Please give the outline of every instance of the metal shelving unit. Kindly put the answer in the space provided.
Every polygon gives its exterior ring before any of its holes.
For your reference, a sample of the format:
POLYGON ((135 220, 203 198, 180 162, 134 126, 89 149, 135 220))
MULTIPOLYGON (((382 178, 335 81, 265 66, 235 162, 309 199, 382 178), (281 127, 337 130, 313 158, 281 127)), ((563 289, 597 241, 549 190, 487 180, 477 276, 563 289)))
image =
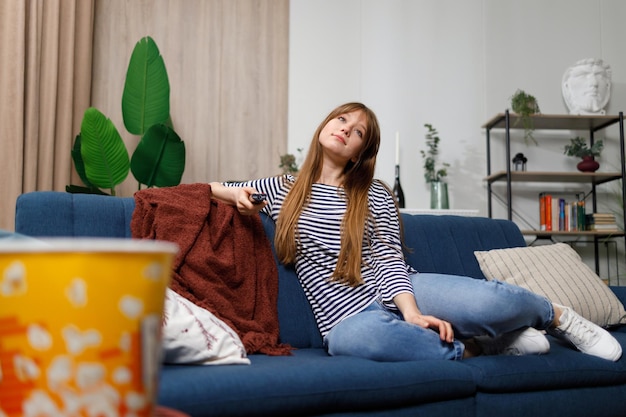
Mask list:
MULTIPOLYGON (((506 186, 506 197, 504 201, 507 211, 508 220, 513 220, 513 199, 512 184, 516 182, 523 183, 535 182, 540 183, 578 183, 591 187, 592 213, 597 211, 596 185, 618 180, 621 180, 623 218, 626 219, 626 159, 624 141, 624 120, 622 111, 617 116, 597 115, 548 115, 538 114, 530 116, 533 129, 538 130, 584 130, 589 132, 589 143, 593 146, 595 133, 610 126, 617 125, 619 132, 619 147, 621 155, 621 172, 598 172, 594 173, 574 172, 543 172, 511 171, 511 151, 510 132, 514 129, 523 129, 520 115, 507 112, 499 113, 482 126, 486 133, 487 161, 487 172, 488 208, 488 216, 492 218, 492 204, 494 193, 492 185, 497 182, 504 182, 506 186), (493 129, 504 129, 506 170, 492 172, 491 161, 491 133, 493 129)), ((522 234, 535 236, 539 238, 552 238, 558 236, 579 236, 588 237, 594 242, 594 249, 596 273, 599 273, 599 255, 598 244, 600 239, 607 238, 624 237, 626 242, 626 235, 623 231, 617 232, 579 231, 556 231, 522 230, 522 234)))

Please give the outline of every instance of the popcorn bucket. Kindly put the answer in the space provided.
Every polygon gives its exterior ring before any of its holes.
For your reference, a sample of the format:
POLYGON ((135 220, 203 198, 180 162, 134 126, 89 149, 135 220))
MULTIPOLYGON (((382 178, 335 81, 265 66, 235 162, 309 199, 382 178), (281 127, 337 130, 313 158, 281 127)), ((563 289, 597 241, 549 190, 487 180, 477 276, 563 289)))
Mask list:
POLYGON ((154 409, 160 363, 160 334, 165 292, 171 277, 171 266, 178 247, 172 243, 129 239, 81 239, 19 240, 0 242, 0 417, 27 416, 96 416, 101 417, 124 416, 151 416, 154 409))

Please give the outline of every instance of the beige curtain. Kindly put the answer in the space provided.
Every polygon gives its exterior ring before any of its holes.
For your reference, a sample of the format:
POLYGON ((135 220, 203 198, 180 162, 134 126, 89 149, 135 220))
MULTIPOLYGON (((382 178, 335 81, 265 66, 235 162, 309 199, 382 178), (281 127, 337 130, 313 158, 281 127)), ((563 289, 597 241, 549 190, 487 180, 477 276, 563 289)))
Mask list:
POLYGON ((38 190, 63 190, 72 180, 72 164, 70 152, 74 137, 79 132, 82 114, 90 102, 91 71, 94 9, 94 0, 1 0, 0 5, 0 123, 2 127, 2 150, 0 160, 3 174, 0 178, 0 229, 13 230, 15 200, 20 193, 38 190))

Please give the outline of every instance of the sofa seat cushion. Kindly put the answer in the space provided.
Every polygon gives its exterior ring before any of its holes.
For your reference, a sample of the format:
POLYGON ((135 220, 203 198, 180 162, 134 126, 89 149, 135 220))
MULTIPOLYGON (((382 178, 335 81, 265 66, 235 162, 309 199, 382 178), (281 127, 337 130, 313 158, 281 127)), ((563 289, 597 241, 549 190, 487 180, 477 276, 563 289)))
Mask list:
MULTIPOLYGON (((617 363, 581 353, 571 347, 548 335, 551 345, 549 353, 545 355, 513 356, 486 356, 469 359, 463 362, 473 369, 478 391, 496 393, 534 391, 539 390, 553 390, 579 387, 606 386, 626 383, 626 358, 622 357, 617 363)), ((626 351, 626 333, 618 332, 612 332, 622 347, 626 351)))
POLYGON ((626 385, 613 385, 615 386, 584 387, 572 389, 562 389, 509 393, 491 393, 479 392, 476 397, 475 411, 475 417, 513 416, 536 417, 552 416, 577 417, 624 417, 623 398, 626 398, 626 385))
POLYGON ((291 415, 311 415, 345 411, 351 412, 402 407, 419 404, 472 397, 476 392, 470 369, 462 363, 449 361, 392 362, 375 362, 353 357, 329 357, 323 349, 301 349, 295 351, 293 356, 283 357, 260 355, 250 355, 251 365, 226 365, 214 367, 175 365, 165 365, 162 370, 159 391, 159 404, 176 408, 197 417, 212 415, 229 416, 235 415, 246 416, 280 416, 282 410, 289 410, 291 415))

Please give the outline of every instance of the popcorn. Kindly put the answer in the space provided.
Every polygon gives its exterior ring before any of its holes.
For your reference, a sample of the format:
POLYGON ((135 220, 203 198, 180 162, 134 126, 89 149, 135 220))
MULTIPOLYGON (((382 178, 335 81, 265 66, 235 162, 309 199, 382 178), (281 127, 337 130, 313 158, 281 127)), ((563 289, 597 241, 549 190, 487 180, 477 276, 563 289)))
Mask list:
POLYGON ((93 388, 98 385, 104 382, 106 374, 106 369, 102 364, 98 363, 82 363, 77 366, 76 375, 76 384, 80 389, 84 391, 93 388))
POLYGON ((93 329, 82 332, 75 326, 69 325, 64 328, 62 332, 68 352, 74 355, 79 355, 86 349, 90 347, 96 347, 100 345, 102 338, 100 334, 97 330, 93 329))
POLYGON ((129 384, 132 380, 132 373, 127 367, 123 366, 118 366, 114 371, 112 376, 114 384, 120 385, 124 385, 129 384))
POLYGON ((120 311, 129 319, 137 319, 142 315, 143 311, 143 303, 141 299, 129 295, 125 295, 120 299, 119 306, 120 311))
POLYGON ((87 413, 85 415, 89 417, 118 417, 119 415, 118 411, 121 400, 119 393, 109 385, 103 383, 102 385, 86 394, 82 398, 82 402, 84 410, 87 413))
POLYGON ((162 278, 163 274, 163 265, 160 263, 156 262, 152 262, 144 269, 143 274, 147 279, 155 281, 159 281, 162 278))
POLYGON ((149 404, 146 398, 143 394, 135 392, 131 392, 126 395, 125 403, 128 409, 132 411, 138 411, 143 409, 149 404))
POLYGON ((75 278, 70 284, 66 290, 66 295, 70 302, 74 307, 83 307, 87 305, 87 285, 83 279, 79 278, 75 278))
POLYGON ((27 329, 27 335, 28 341, 31 347, 37 350, 42 351, 48 350, 52 345, 52 337, 46 329, 40 325, 36 324, 30 324, 27 329))
POLYGON ((74 364, 71 357, 64 355, 60 355, 55 357, 46 372, 47 376, 48 384, 52 389, 57 390, 62 386, 66 385, 71 381, 74 370, 74 364))
POLYGON ((81 399, 79 394, 68 388, 66 388, 61 390, 58 394, 63 402, 63 411, 68 417, 73 416, 71 417, 80 415, 81 405, 81 399))
POLYGON ((30 380, 35 380, 39 378, 41 371, 39 367, 33 359, 27 357, 20 354, 16 354, 13 358, 13 363, 16 374, 19 380, 24 382, 30 380))
POLYGON ((0 284, 0 292, 5 296, 16 296, 25 294, 27 290, 26 275, 26 270, 24 264, 19 261, 14 261, 5 269, 2 281, 0 284))
POLYGON ((47 393, 42 390, 34 390, 29 398, 24 401, 22 406, 23 410, 23 417, 59 416, 62 415, 57 406, 47 393))

